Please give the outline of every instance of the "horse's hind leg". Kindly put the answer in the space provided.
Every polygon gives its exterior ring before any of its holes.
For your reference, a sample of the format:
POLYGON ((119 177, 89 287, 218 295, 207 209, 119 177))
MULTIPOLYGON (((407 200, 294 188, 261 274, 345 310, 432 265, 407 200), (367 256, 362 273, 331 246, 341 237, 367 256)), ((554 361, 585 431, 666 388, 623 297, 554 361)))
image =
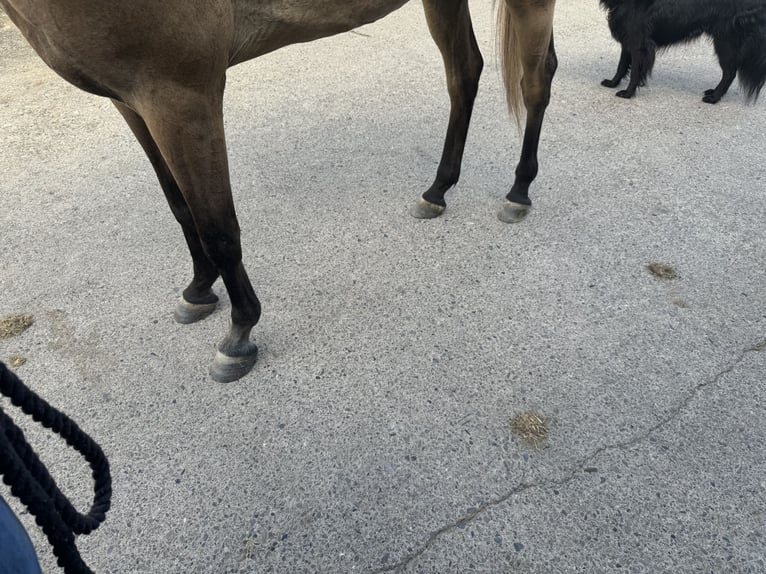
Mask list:
POLYGON ((474 101, 477 93, 479 80, 483 67, 483 61, 473 31, 467 0, 424 0, 425 13, 431 34, 441 52, 444 62, 451 105, 448 127, 442 155, 435 181, 411 210, 413 216, 419 218, 432 218, 441 214, 446 207, 445 194, 459 179, 462 159, 474 101))
POLYGON ((142 118, 135 112, 123 103, 113 100, 115 106, 124 118, 145 152, 154 168, 159 181, 173 214, 181 226, 192 258, 194 275, 192 281, 184 291, 176 307, 174 317, 180 323, 190 323, 203 319, 215 310, 218 298, 211 288, 219 274, 215 266, 205 254, 189 208, 175 180, 142 118))
POLYGON ((546 0, 542 2, 523 0, 505 0, 516 38, 521 67, 521 92, 526 113, 526 121, 520 158, 515 171, 516 179, 497 215, 500 220, 507 223, 518 222, 525 217, 531 205, 528 190, 538 171, 538 162, 537 155, 544 115, 550 99, 551 85, 557 66, 557 60, 554 45, 552 28, 554 0, 546 0))
POLYGON ((222 110, 224 81, 222 74, 220 80, 211 80, 211 86, 203 88, 173 86, 151 91, 137 108, 176 182, 185 200, 198 234, 204 253, 224 280, 232 305, 230 331, 220 344, 211 371, 212 378, 220 382, 229 382, 238 379, 249 371, 255 363, 257 348, 249 339, 251 330, 260 317, 260 305, 242 263, 240 231, 231 194, 222 110))

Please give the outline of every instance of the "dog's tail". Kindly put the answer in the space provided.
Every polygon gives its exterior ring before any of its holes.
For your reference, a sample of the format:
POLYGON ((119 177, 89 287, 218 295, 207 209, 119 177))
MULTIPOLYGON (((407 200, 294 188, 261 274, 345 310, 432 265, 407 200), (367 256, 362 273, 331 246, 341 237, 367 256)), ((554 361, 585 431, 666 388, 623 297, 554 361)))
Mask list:
POLYGON ((749 102, 757 99, 766 81, 766 17, 762 17, 755 27, 749 26, 750 30, 744 30, 744 39, 739 49, 738 58, 738 73, 739 81, 749 102))

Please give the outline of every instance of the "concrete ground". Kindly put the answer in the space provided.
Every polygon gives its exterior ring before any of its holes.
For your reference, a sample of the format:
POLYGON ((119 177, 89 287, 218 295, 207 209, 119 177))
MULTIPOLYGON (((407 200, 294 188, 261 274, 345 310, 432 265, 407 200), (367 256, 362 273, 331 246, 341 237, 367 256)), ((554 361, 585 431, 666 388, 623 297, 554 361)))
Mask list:
MULTIPOLYGON (((521 143, 505 113, 494 55, 491 2, 473 2, 475 25, 487 62, 459 186, 448 195, 449 210, 437 221, 414 221, 406 210, 432 180, 440 154, 448 104, 441 63, 418 2, 354 33, 280 51, 231 70, 226 103, 228 142, 246 264, 264 306, 255 336, 262 353, 252 374, 228 386, 211 382, 207 366, 228 325, 228 299, 211 318, 189 327, 173 323, 172 305, 191 275, 185 245, 144 156, 109 103, 71 88, 46 68, 3 17, 0 34, 0 316, 30 312, 36 323, 19 337, 0 340, 2 361, 18 353, 28 361, 15 370, 29 385, 70 415, 103 446, 112 462, 114 505, 101 529, 78 542, 86 562, 98 573, 345 573, 765 572, 766 568, 766 289, 765 102, 747 106, 737 84, 716 107, 701 102, 702 91, 718 82, 720 72, 709 44, 686 45, 660 56, 651 83, 629 102, 598 84, 614 72, 619 51, 594 0, 568 0, 557 7, 556 30, 560 65, 542 139, 540 175, 532 190, 534 209, 524 223, 508 226, 494 216, 509 186, 521 143), (512 432, 512 418, 531 410, 549 425, 548 440, 531 447, 512 432), (654 262, 673 266, 677 279, 657 279, 645 267, 654 262)), ((31 442, 81 509, 88 506, 89 472, 60 442, 23 421, 31 442)), ((28 515, 23 515, 46 572, 56 572, 49 548, 28 515)))

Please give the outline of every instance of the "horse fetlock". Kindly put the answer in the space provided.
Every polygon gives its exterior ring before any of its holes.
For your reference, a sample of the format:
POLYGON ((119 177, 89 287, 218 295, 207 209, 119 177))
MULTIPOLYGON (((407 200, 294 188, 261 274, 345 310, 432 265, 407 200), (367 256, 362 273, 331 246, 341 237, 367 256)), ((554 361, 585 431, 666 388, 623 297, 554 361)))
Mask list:
POLYGON ((199 287, 197 281, 195 280, 183 291, 182 298, 188 303, 197 305, 216 304, 219 300, 218 296, 215 294, 209 286, 209 283, 205 282, 204 287, 199 287))

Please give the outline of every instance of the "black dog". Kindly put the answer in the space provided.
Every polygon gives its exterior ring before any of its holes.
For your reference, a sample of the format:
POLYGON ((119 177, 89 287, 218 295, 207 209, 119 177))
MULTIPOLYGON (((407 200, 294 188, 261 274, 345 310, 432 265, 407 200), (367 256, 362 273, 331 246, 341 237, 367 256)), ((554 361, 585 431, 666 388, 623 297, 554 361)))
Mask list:
POLYGON ((639 85, 644 85, 652 70, 657 49, 663 49, 673 44, 691 41, 704 34, 711 37, 722 71, 722 79, 716 87, 705 91, 703 101, 716 104, 726 92, 737 75, 748 100, 756 99, 766 80, 766 0, 600 0, 600 4, 606 11, 611 34, 621 45, 621 54, 616 74, 613 78, 603 80, 602 85, 615 88, 630 70, 630 78, 627 89, 617 92, 618 97, 631 98, 639 85))

